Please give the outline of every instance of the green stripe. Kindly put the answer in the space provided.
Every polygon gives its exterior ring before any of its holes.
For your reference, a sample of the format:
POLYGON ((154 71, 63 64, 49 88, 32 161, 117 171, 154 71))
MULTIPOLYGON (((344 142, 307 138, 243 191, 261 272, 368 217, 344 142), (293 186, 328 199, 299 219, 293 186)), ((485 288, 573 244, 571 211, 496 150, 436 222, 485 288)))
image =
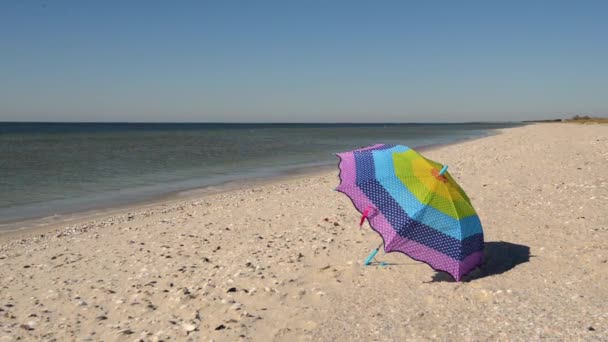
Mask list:
MULTIPOLYGON (((468 203, 472 208, 472 206, 471 201, 464 191, 458 184, 451 176, 448 171, 444 176, 446 176, 451 184, 468 203)), ((419 154, 418 155, 425 160, 434 167, 439 170, 445 166, 437 162, 427 158, 419 154)))
MULTIPOLYGON (((414 196, 423 204, 429 205, 442 212, 458 220, 468 216, 477 215, 466 195, 462 196, 463 199, 455 200, 445 198, 436 194, 434 189, 430 189, 414 175, 412 163, 414 160, 422 158, 430 163, 429 170, 433 167, 440 169, 442 166, 438 163, 428 160, 413 150, 409 150, 404 152, 398 152, 393 154, 393 161, 396 175, 414 196)), ((464 194, 462 190, 448 174, 448 180, 455 186, 459 193, 464 194)), ((435 181, 436 186, 447 186, 440 181, 435 181)), ((433 177, 429 172, 429 177, 433 177)))

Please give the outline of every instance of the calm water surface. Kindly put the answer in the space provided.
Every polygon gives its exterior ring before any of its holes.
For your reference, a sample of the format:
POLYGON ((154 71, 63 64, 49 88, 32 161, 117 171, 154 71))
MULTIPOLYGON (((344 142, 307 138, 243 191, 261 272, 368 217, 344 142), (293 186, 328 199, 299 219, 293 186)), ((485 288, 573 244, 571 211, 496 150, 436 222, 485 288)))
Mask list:
POLYGON ((123 204, 151 198, 172 192, 216 184, 231 180, 274 175, 296 168, 337 163, 337 158, 332 154, 376 143, 398 143, 414 147, 448 143, 463 139, 479 137, 489 134, 494 129, 513 126, 517 124, 390 124, 384 125, 266 124, 123 124, 0 123, 0 223, 5 222, 123 204))

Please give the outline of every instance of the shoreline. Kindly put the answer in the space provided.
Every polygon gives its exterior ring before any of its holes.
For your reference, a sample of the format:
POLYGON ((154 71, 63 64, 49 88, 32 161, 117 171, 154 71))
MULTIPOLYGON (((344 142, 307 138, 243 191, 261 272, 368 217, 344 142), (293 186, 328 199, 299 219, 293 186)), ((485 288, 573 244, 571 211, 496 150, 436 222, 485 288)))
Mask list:
POLYGON ((92 156, 87 156, 86 149, 77 154, 69 153, 76 139, 95 138, 98 134, 85 134, 88 129, 96 131, 99 127, 75 127, 70 124, 54 129, 38 123, 29 129, 41 131, 42 136, 11 134, 11 124, 7 125, 8 134, 1 136, 7 143, 8 169, 0 209, 0 231, 15 228, 15 223, 27 220, 46 218, 51 221, 62 215, 155 201, 179 192, 241 180, 273 177, 303 167, 334 164, 332 153, 378 142, 405 143, 412 147, 432 143, 451 143, 463 138, 486 136, 489 131, 505 127, 518 127, 521 123, 460 123, 456 124, 390 125, 381 124, 371 130, 362 125, 347 125, 335 130, 326 125, 306 125, 301 129, 257 130, 255 125, 246 125, 248 139, 233 139, 234 130, 202 124, 191 134, 182 134, 178 127, 160 125, 168 133, 148 135, 146 128, 136 125, 128 130, 119 124, 109 124, 105 133, 88 143, 86 147, 99 152, 92 156), (202 148, 210 140, 227 139, 224 151, 232 151, 225 155, 215 148, 202 148), (48 167, 40 167, 28 150, 43 154, 48 167), (40 139, 47 136, 56 143, 36 147, 40 139), (159 142, 168 148, 153 149, 159 142), (265 139, 274 139, 274 144, 265 144, 265 139), (137 150, 132 146, 134 138, 137 150), (11 222, 11 227, 2 227, 11 222), (173 149, 180 150, 176 155, 173 149))
POLYGON ((49 216, 45 217, 22 220, 1 224, 4 226, 13 228, 0 230, 0 244, 11 240, 28 238, 43 233, 58 232, 65 226, 82 225, 94 221, 101 221, 135 212, 177 205, 183 202, 202 200, 215 196, 268 185, 296 179, 309 177, 328 172, 334 168, 333 166, 318 166, 294 170, 278 175, 236 180, 208 186, 164 194, 151 199, 135 202, 114 207, 101 208, 76 212, 68 214, 59 215, 56 221, 49 221, 49 216))
MULTIPOLYGON (((145 199, 136 200, 115 206, 104 206, 53 215, 47 215, 4 222, 0 223, 0 243, 32 235, 48 232, 62 228, 61 226, 82 224, 87 221, 103 219, 115 215, 123 215, 131 211, 135 211, 170 205, 180 201, 187 201, 210 196, 267 185, 300 177, 308 177, 332 171, 337 171, 337 160, 335 163, 312 166, 297 166, 292 168, 280 169, 271 174, 235 179, 200 187, 157 194, 145 199)), ((485 136, 459 139, 446 143, 419 146, 413 148, 421 152, 426 152, 471 141, 483 139, 496 135, 501 134, 503 130, 508 130, 514 128, 500 128, 488 130, 485 136)))

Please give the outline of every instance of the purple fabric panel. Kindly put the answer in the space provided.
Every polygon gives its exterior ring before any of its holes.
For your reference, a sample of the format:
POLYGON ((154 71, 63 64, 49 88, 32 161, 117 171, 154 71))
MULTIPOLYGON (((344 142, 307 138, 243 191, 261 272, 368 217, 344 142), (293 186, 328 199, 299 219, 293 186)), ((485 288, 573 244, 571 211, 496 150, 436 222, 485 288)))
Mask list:
POLYGON ((447 272, 451 274, 454 278, 458 277, 460 266, 460 261, 454 259, 442 253, 417 242, 403 238, 393 230, 392 236, 387 240, 389 241, 385 247, 386 252, 399 251, 415 259, 429 264, 433 269, 447 272))
POLYGON ((465 275, 482 263, 483 259, 483 251, 479 251, 468 256, 465 260, 461 261, 458 272, 458 276, 454 276, 457 281, 458 281, 465 275))

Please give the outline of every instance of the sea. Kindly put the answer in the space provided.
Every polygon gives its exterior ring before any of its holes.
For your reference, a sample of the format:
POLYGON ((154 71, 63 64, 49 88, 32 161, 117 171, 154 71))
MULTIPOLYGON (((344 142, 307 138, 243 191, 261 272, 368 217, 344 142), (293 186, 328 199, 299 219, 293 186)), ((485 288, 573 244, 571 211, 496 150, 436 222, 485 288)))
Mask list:
POLYGON ((498 129, 522 125, 518 123, 414 124, 221 124, 199 123, 0 123, 0 232, 3 225, 29 219, 53 217, 96 209, 121 206, 151 200, 179 192, 246 180, 277 176, 298 170, 328 166, 337 164, 335 153, 346 151, 378 143, 395 143, 417 148, 452 143, 493 134, 498 129))

